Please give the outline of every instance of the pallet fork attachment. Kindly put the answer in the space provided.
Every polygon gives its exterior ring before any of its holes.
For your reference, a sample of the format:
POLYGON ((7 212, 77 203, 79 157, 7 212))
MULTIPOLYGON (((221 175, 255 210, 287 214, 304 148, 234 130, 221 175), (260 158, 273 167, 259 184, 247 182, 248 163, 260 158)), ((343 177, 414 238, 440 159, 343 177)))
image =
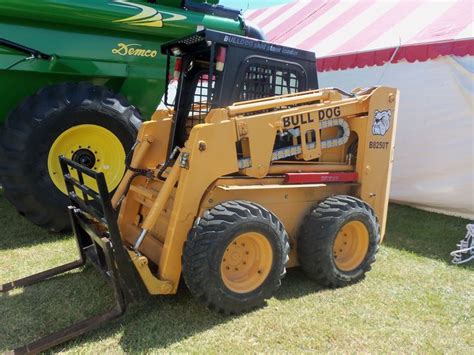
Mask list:
POLYGON ((64 157, 60 157, 60 162, 70 201, 69 214, 79 253, 78 260, 1 285, 0 292, 5 293, 15 288, 28 286, 51 278, 55 276, 84 266, 88 260, 105 276, 114 291, 115 305, 105 313, 85 319, 65 328, 16 349, 12 352, 19 354, 40 352, 77 337, 99 326, 108 321, 119 317, 124 314, 128 304, 147 298, 147 292, 121 240, 117 223, 117 212, 113 209, 103 173, 98 173, 64 157), (84 184, 84 175, 95 180, 98 188, 98 193, 84 184), (73 177, 71 170, 77 172, 77 178, 73 177))

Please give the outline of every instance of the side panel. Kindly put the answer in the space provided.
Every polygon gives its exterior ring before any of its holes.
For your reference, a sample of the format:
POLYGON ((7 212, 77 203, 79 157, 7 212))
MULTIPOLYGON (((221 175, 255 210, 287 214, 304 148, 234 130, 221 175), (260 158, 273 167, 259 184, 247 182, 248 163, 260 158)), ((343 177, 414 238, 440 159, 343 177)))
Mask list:
POLYGON ((251 180, 255 185, 245 185, 250 179, 224 179, 217 182, 215 187, 206 194, 202 201, 200 212, 200 216, 207 210, 212 208, 220 203, 231 200, 242 200, 251 201, 261 205, 274 213, 280 220, 283 224, 290 238, 290 259, 287 267, 298 266, 297 250, 296 250, 298 230, 304 218, 317 203, 329 196, 337 194, 352 194, 355 189, 355 185, 343 184, 332 185, 322 184, 300 185, 281 185, 282 179, 264 179, 257 182, 251 180))
POLYGON ((383 240, 385 234, 389 197, 395 142, 396 123, 398 112, 398 104, 399 94, 397 89, 382 87, 376 89, 372 95, 370 101, 367 119, 369 121, 360 127, 358 155, 356 169, 359 175, 361 186, 359 193, 360 197, 373 207, 378 217, 381 228, 381 236, 383 240))

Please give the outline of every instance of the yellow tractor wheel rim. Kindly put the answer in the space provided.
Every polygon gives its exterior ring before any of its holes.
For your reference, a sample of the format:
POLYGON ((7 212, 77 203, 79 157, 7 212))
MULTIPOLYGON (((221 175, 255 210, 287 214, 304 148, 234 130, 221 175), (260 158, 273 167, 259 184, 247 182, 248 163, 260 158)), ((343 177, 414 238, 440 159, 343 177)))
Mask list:
MULTIPOLYGON (((125 171, 125 151, 120 141, 112 132, 101 126, 89 124, 85 124, 72 127, 63 132, 56 138, 51 147, 48 156, 48 171, 52 181, 57 188, 64 193, 67 193, 58 158, 61 155, 80 163, 90 168, 95 171, 104 173, 107 184, 110 191, 116 188, 120 182, 125 171)), ((97 187, 95 183, 91 178, 84 176, 84 183, 97 191, 97 187)))
POLYGON ((351 271, 357 268, 364 260, 367 254, 369 245, 369 234, 365 225, 359 221, 352 221, 345 224, 338 233, 334 242, 333 249, 333 254, 335 263, 338 269, 342 271, 351 271))
POLYGON ((265 236, 256 232, 248 232, 235 237, 227 247, 221 262, 221 277, 226 287, 232 291, 238 293, 248 293, 258 288, 265 280, 271 271, 273 259, 273 254, 271 245, 265 236))

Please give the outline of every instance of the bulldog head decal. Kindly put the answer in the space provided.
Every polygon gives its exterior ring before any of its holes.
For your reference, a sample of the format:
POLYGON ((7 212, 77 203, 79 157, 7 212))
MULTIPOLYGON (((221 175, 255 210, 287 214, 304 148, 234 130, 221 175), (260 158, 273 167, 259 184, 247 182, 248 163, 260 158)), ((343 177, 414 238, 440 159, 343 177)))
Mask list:
POLYGON ((379 135, 384 136, 387 131, 389 130, 390 126, 390 121, 392 114, 391 110, 387 110, 383 111, 375 111, 374 123, 373 124, 372 131, 373 135, 379 135))

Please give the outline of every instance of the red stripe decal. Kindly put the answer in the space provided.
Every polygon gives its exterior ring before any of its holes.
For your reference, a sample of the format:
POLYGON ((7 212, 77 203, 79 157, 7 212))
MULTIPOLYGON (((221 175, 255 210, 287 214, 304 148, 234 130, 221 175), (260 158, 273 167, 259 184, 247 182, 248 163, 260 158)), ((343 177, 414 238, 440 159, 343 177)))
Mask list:
POLYGON ((358 179, 358 174, 355 172, 343 172, 331 173, 289 173, 285 174, 284 183, 289 184, 298 184, 321 183, 325 183, 348 182, 356 182, 358 179))

